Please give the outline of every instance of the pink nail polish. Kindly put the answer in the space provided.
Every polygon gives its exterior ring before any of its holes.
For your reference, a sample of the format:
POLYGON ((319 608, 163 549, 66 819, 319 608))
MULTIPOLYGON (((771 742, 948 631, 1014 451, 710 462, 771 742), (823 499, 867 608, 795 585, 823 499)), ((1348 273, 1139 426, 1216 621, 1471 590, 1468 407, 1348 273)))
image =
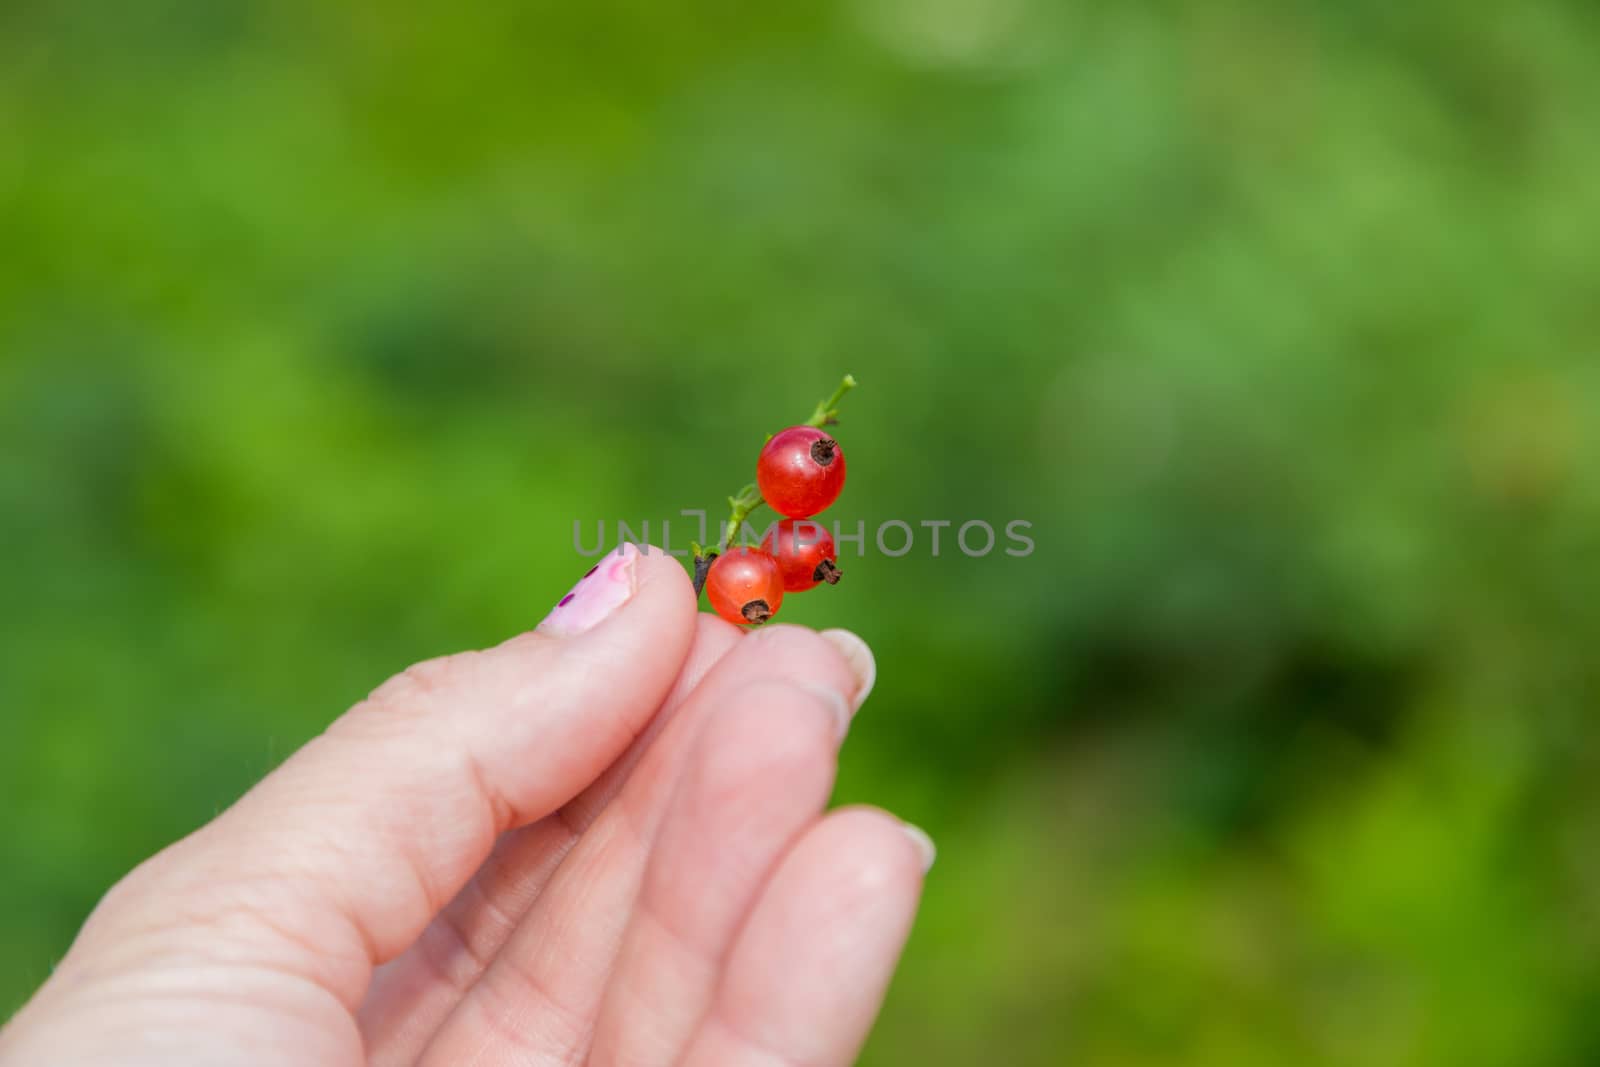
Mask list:
POLYGON ((573 636, 591 629, 632 597, 635 590, 635 566, 639 553, 634 545, 625 542, 618 550, 607 553, 558 603, 537 627, 538 632, 555 636, 573 636))

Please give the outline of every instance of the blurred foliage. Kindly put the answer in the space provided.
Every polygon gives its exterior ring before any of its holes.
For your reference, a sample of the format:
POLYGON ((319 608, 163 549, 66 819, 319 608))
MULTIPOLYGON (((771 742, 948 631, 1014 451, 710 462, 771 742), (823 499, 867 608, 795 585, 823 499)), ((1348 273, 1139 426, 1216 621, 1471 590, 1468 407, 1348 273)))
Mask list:
POLYGON ((1035 554, 969 559, 950 547, 847 561, 841 587, 785 605, 787 620, 853 626, 879 650, 880 684, 845 753, 839 800, 878 801, 929 827, 942 856, 867 1064, 1550 1065, 1600 1060, 1600 726, 1600 577, 1600 9, 1581 0, 1511 4, 869 0, 793 5, 560 4, 15 0, 0 6, 0 746, 0 1010, 28 995, 106 886, 139 859, 204 820, 401 664, 527 628, 576 574, 572 520, 669 518, 737 488, 762 434, 804 414, 846 369, 862 381, 844 411, 852 478, 840 520, 1032 520, 1035 554))

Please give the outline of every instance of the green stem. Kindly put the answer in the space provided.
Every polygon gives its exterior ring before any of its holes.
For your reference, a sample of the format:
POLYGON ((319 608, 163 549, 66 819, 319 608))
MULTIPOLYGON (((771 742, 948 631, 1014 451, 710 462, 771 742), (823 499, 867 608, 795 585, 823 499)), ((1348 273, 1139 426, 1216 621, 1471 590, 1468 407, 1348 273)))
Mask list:
POLYGON ((736 496, 728 498, 731 509, 726 535, 719 549, 719 553, 725 551, 736 543, 744 523, 751 513, 763 506, 765 502, 756 486, 752 484, 747 486, 736 496))
POLYGON ((811 417, 803 424, 818 428, 836 423, 838 414, 837 406, 848 392, 857 385, 853 376, 846 374, 842 380, 840 385, 828 399, 818 403, 811 417))

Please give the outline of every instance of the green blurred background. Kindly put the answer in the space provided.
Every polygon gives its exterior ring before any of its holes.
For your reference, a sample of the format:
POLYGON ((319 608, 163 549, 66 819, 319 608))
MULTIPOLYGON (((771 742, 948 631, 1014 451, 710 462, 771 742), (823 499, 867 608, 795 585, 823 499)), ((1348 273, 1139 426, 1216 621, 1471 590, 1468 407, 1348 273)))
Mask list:
POLYGON ((838 519, 1033 521, 1034 554, 970 559, 950 550, 846 561, 843 585, 784 606, 788 621, 854 627, 877 648, 881 680, 846 749, 838 799, 877 801, 928 827, 942 848, 919 923, 865 1064, 1551 1065, 1600 1062, 1600 467, 1600 9, 1589 3, 859 0, 802 4, 582 4, 9 0, 0 21, 0 1015, 42 981, 101 892, 140 858, 203 822, 385 675, 430 654, 491 643, 534 623, 586 565, 572 551, 572 519, 653 520, 719 501, 747 479, 762 434, 804 416, 846 370, 862 381, 843 411, 851 478, 838 519))

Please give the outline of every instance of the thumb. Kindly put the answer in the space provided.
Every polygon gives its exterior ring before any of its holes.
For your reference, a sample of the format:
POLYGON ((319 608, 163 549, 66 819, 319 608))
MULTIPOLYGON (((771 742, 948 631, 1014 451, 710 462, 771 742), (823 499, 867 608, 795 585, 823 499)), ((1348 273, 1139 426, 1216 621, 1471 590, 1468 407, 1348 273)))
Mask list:
POLYGON ((134 927, 180 938, 197 925, 209 946, 217 943, 220 926, 229 952, 261 953, 260 964, 301 969, 351 1007, 360 1002, 375 966, 401 953, 483 862, 499 834, 554 812, 602 772, 648 723, 679 673, 693 636, 696 599, 681 565, 662 552, 625 545, 587 574, 538 629, 487 651, 466 653, 418 664, 386 683, 287 761, 214 822, 150 861, 109 894, 73 952, 93 956, 95 943, 115 943, 134 927))

